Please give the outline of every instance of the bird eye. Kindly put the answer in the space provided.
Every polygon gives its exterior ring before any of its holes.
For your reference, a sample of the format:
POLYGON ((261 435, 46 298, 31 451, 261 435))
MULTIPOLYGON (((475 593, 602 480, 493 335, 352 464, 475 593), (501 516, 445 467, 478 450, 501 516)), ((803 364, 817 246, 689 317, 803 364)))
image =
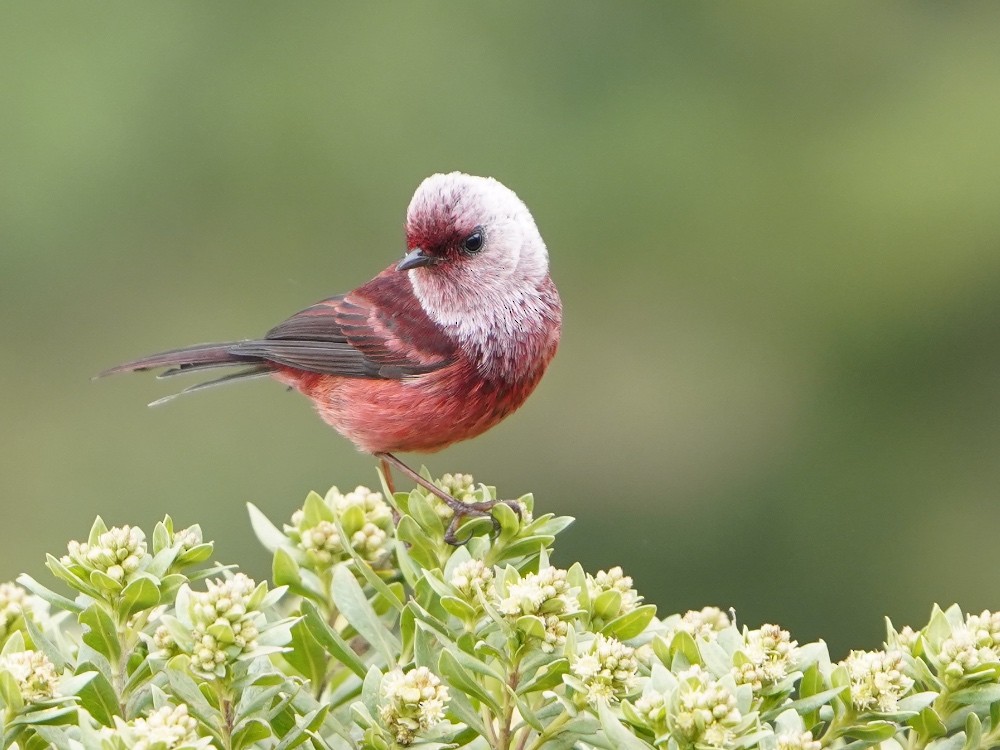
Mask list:
POLYGON ((473 254, 476 253, 482 249, 484 242, 484 234, 481 228, 478 228, 464 239, 461 244, 462 249, 467 253, 473 254))

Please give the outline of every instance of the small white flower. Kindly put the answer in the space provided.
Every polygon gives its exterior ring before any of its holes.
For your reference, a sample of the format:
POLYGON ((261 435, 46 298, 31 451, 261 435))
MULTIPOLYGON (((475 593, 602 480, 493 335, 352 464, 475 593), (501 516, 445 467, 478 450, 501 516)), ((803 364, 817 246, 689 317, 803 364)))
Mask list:
POLYGON ((566 570, 550 567, 535 573, 529 573, 521 579, 506 585, 506 590, 497 605, 498 610, 510 620, 515 621, 522 616, 528 615, 540 617, 545 625, 545 633, 539 646, 542 650, 550 653, 565 642, 568 626, 566 617, 576 611, 578 603, 569 586, 566 570))
POLYGON ((797 732, 778 735, 776 739, 777 745, 777 750, 821 750, 822 746, 821 742, 813 739, 813 735, 811 731, 806 731, 799 733, 797 732))
POLYGON ((196 720, 188 714, 187 706, 182 704, 177 706, 165 705, 153 711, 146 717, 140 717, 128 722, 116 716, 114 729, 102 727, 100 735, 111 747, 129 750, 170 750, 181 747, 190 748, 211 748, 211 737, 198 737, 196 720))
POLYGON ((5 582, 0 584, 0 643, 4 642, 13 630, 23 627, 22 619, 28 619, 37 624, 44 622, 48 616, 49 610, 47 602, 36 596, 28 593, 25 589, 15 583, 5 582))
POLYGON ((22 697, 26 702, 37 702, 51 698, 56 694, 57 676, 54 666, 42 652, 30 650, 15 652, 0 656, 0 671, 8 671, 16 682, 22 697))
POLYGON ((114 527, 100 534, 95 545, 73 541, 68 542, 68 554, 62 557, 61 562, 66 565, 79 565, 86 571, 99 571, 120 582, 124 581, 127 575, 137 571, 147 551, 144 533, 139 528, 127 525, 120 527, 114 527))
POLYGON ((634 688, 637 682, 638 662, 633 648, 622 643, 616 639, 598 634, 573 660, 570 671, 583 682, 587 689, 587 701, 593 704, 603 701, 614 701, 629 694, 634 688))
POLYGON ((884 713, 890 713, 896 710, 900 699, 910 691, 914 681, 903 673, 903 653, 895 649, 893 651, 852 651, 843 663, 847 668, 850 679, 850 694, 853 705, 860 711, 876 711, 884 713))
POLYGON ((678 675, 680 684, 669 707, 667 720, 672 732, 685 742, 704 747, 722 748, 728 745, 735 735, 735 729, 743 718, 737 706, 736 698, 728 688, 712 678, 696 664, 678 675))
POLYGON ((764 686, 773 684, 782 680, 791 672, 798 657, 797 641, 791 640, 789 632, 776 625, 766 624, 758 630, 746 632, 744 654, 750 661, 734 668, 734 676, 739 684, 749 684, 756 691, 760 691, 764 686))
POLYGON ((642 598, 633 587, 633 579, 629 576, 625 576, 621 567, 617 566, 605 571, 599 571, 596 575, 587 577, 587 583, 590 600, 594 599, 605 591, 614 590, 620 594, 621 604, 618 612, 612 614, 608 620, 634 610, 642 598))
POLYGON ((392 670, 383 677, 381 689, 383 699, 380 714, 381 720, 400 745, 411 745, 419 732, 428 730, 443 720, 450 693, 438 677, 425 667, 418 667, 406 673, 399 669, 392 670))
MULTIPOLYGON (((378 561, 387 554, 389 533, 392 522, 392 513, 381 494, 359 485, 355 490, 344 494, 335 486, 330 489, 322 501, 344 522, 347 538, 346 544, 355 550, 368 562, 378 561), (354 509, 360 509, 362 513, 360 524, 354 525, 357 515, 344 516, 354 509)), ((336 524, 330 520, 321 519, 307 526, 306 515, 302 510, 298 510, 291 516, 291 523, 285 525, 284 529, 289 538, 304 551, 309 567, 316 570, 327 569, 350 557, 336 524)))
MULTIPOLYGON (((210 580, 206 582, 207 592, 190 591, 188 611, 193 642, 190 653, 193 668, 203 675, 224 676, 227 665, 235 662, 244 654, 254 651, 258 646, 259 627, 263 625, 264 614, 250 607, 250 601, 256 589, 256 583, 243 573, 238 573, 227 579, 210 580)), ((157 656, 167 656, 172 650, 170 634, 157 631, 152 640, 162 652, 157 656)))
POLYGON ((679 628, 693 636, 712 640, 717 633, 727 628, 732 624, 728 615, 719 608, 707 606, 700 610, 692 610, 685 613, 679 622, 679 628))

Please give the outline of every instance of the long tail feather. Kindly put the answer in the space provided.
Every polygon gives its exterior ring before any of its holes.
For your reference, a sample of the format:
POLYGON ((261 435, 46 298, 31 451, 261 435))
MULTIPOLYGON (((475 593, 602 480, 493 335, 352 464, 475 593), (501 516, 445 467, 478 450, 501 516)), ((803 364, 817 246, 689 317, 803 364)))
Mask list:
POLYGON ((169 377, 180 374, 217 368, 241 366, 245 368, 212 380, 192 385, 178 392, 152 402, 149 406, 156 406, 167 402, 181 395, 240 380, 262 377, 270 374, 275 367, 261 357, 236 353, 241 342, 204 344, 161 352, 115 366, 100 373, 97 377, 127 372, 145 371, 160 368, 169 368, 157 377, 169 377))
POLYGON ((98 377, 127 372, 145 371, 162 367, 174 368, 182 371, 204 367, 261 363, 261 358, 235 355, 232 350, 240 342, 229 342, 226 343, 203 344, 162 352, 124 363, 103 371, 96 376, 98 377))
POLYGON ((267 376, 272 372, 272 367, 262 365, 230 374, 211 380, 192 385, 176 393, 158 399, 150 403, 150 407, 158 406, 166 403, 179 396, 239 380, 252 379, 267 376))

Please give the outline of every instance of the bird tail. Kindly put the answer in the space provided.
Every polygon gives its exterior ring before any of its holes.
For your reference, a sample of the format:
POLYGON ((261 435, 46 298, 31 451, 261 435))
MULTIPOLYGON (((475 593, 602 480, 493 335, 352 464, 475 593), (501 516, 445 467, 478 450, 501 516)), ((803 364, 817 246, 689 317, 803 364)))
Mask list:
POLYGON ((153 354, 106 369, 95 377, 99 377, 128 372, 139 372, 162 368, 168 368, 156 377, 163 379, 181 374, 222 367, 245 366, 242 370, 190 386, 177 393, 151 402, 150 406, 162 404, 178 396, 207 388, 240 380, 267 376, 274 370, 273 366, 261 357, 242 355, 235 351, 241 342, 230 342, 196 345, 153 354))

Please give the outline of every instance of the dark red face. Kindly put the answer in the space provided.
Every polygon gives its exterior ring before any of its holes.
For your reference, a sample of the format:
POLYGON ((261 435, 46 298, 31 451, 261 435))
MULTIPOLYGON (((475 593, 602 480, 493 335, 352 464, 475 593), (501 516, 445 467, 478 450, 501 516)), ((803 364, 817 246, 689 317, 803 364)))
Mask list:
POLYGON ((452 209, 445 207, 440 210, 428 213, 412 218, 407 227, 407 245, 410 250, 421 249, 426 256, 434 258, 436 262, 460 260, 476 254, 484 247, 486 238, 484 229, 475 220, 457 216, 452 209))

